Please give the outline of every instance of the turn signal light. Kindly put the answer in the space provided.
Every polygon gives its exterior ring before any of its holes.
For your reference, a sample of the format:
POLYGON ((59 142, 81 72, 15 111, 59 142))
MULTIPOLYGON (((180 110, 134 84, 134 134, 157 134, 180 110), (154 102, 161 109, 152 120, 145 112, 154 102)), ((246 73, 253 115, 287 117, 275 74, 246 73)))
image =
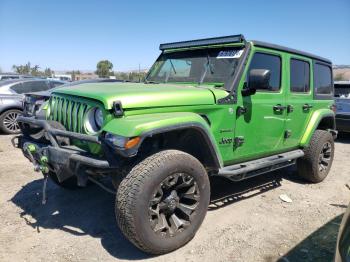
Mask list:
POLYGON ((126 142, 125 147, 125 149, 129 149, 134 147, 135 146, 140 142, 141 138, 139 137, 135 137, 130 139, 126 142))

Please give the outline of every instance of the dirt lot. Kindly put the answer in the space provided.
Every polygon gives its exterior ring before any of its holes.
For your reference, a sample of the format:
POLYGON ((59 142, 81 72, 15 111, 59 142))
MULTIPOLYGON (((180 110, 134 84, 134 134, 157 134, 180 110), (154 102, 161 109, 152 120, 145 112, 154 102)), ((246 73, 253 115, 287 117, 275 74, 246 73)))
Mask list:
POLYGON ((350 198, 350 192, 344 184, 350 183, 350 137, 344 137, 336 143, 336 154, 332 170, 327 179, 321 184, 306 184, 296 176, 294 167, 265 175, 255 179, 238 183, 234 183, 218 179, 212 180, 213 188, 211 204, 205 220, 196 236, 188 245, 168 255, 153 257, 146 255, 134 248, 121 234, 116 225, 113 210, 114 196, 94 186, 76 191, 65 191, 50 182, 48 188, 49 200, 45 207, 41 205, 41 177, 33 171, 31 164, 22 156, 21 152, 10 145, 10 136, 0 135, 0 261, 108 261, 129 260, 172 261, 331 261, 339 225, 341 217, 350 198), (279 196, 286 193, 293 201, 292 203, 281 202, 279 196))

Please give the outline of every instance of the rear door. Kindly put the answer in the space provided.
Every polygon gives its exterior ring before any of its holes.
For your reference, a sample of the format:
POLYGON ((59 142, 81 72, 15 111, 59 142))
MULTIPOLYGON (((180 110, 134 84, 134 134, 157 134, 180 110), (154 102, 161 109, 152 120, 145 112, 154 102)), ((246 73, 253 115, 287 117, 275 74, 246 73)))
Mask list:
POLYGON ((256 94, 242 98, 240 91, 238 94, 238 106, 243 107, 248 111, 243 115, 237 116, 235 135, 235 139, 242 139, 245 141, 239 146, 234 148, 234 154, 237 159, 245 160, 257 158, 268 155, 272 155, 283 150, 283 139, 285 124, 285 109, 286 104, 285 97, 285 82, 284 67, 283 63, 284 59, 282 53, 272 50, 261 48, 255 48, 247 73, 248 76, 251 69, 265 69, 270 70, 271 76, 269 85, 269 89, 258 89, 256 94))
POLYGON ((298 147, 301 138, 314 109, 313 95, 311 86, 312 80, 312 60, 304 57, 293 55, 287 55, 286 64, 288 73, 287 81, 288 83, 287 94, 286 127, 284 145, 287 148, 293 148, 298 147))

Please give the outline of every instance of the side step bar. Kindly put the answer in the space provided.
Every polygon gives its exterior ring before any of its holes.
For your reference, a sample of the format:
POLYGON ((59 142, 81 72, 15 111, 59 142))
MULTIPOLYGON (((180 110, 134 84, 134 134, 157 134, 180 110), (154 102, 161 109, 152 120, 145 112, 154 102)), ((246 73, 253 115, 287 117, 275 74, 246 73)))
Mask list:
POLYGON ((229 166, 227 166, 219 170, 218 175, 229 179, 233 181, 238 181, 242 180, 262 174, 275 170, 283 168, 292 165, 296 162, 296 159, 304 156, 304 153, 301 149, 292 151, 267 157, 255 160, 229 166))

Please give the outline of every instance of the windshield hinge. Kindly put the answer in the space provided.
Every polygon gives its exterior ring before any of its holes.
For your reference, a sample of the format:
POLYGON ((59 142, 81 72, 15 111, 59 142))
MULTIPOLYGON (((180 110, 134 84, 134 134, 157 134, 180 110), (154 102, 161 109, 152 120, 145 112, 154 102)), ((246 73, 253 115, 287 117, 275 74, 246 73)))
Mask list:
POLYGON ((223 98, 217 100, 217 104, 234 104, 236 102, 235 97, 235 95, 231 94, 230 94, 229 95, 223 98))

